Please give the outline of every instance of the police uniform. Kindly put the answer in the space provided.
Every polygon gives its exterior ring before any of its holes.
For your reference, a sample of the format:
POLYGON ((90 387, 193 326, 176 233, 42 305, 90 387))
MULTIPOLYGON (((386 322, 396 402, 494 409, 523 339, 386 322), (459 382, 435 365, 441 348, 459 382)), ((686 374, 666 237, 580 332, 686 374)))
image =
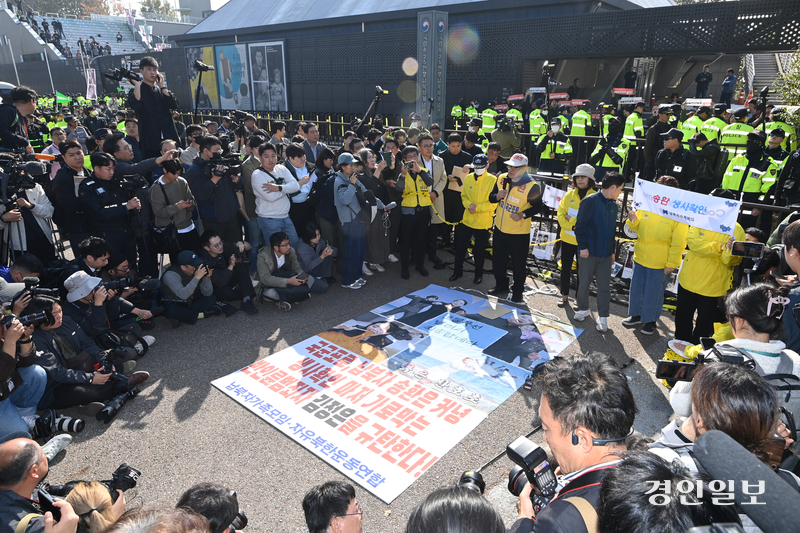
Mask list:
POLYGON ((572 155, 573 151, 570 139, 560 131, 551 137, 546 134, 541 135, 537 140, 537 146, 541 156, 538 170, 540 173, 547 172, 556 175, 563 175, 566 170, 566 166, 568 161, 572 155), (555 154, 555 158, 550 157, 551 154, 555 154))
POLYGON ((129 197, 116 179, 104 180, 92 176, 82 181, 78 189, 78 198, 90 223, 92 235, 104 238, 111 247, 121 252, 127 258, 132 269, 136 266, 136 241, 131 226, 127 204, 129 197))
POLYGON ((595 179, 599 184, 607 172, 620 172, 623 168, 626 162, 630 146, 630 141, 622 138, 616 145, 612 142, 604 146, 598 143, 590 158, 589 163, 595 167, 595 179))
POLYGON ((464 111, 459 102, 459 104, 454 105, 451 111, 451 116, 453 119, 454 128, 458 130, 459 123, 464 116, 464 111))
POLYGON ((702 133, 706 136, 708 140, 718 140, 719 142, 723 129, 729 125, 718 115, 715 116, 705 121, 700 129, 700 133, 702 133))
MULTIPOLYGON (((758 203, 762 195, 766 195, 773 187, 777 181, 779 168, 779 164, 764 154, 757 160, 753 161, 744 153, 733 158, 728 165, 722 181, 722 188, 734 191, 744 202, 758 203)), ((739 220, 743 227, 756 226, 757 216, 741 214, 739 220)))
POLYGON ((484 135, 488 136, 496 127, 496 117, 498 113, 492 107, 488 107, 481 113, 482 125, 482 131, 484 135))
POLYGON ((782 149, 790 152, 798 149, 796 131, 794 127, 782 121, 772 121, 774 122, 767 123, 765 127, 768 138, 770 134, 774 129, 782 129, 786 134, 784 140, 781 144, 782 149))
POLYGON ((725 148, 738 154, 742 153, 747 143, 747 135, 755 130, 751 125, 742 122, 738 122, 728 125, 722 130, 719 142, 725 148), (726 145, 735 145, 733 146, 724 146, 726 145))

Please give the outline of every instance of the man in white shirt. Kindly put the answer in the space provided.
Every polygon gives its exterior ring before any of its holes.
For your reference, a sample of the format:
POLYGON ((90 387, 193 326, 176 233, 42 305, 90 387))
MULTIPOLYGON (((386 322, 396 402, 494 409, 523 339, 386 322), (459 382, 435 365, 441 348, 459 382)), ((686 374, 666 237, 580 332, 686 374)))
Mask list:
MULTIPOLYGON (((66 140, 66 134, 63 129, 59 127, 54 127, 50 132, 52 144, 42 150, 42 154, 55 155, 61 155, 58 146, 66 140)), ((54 160, 51 164, 51 169, 50 176, 51 180, 54 179, 56 174, 61 167, 60 163, 54 160)))
POLYGON ((253 191, 256 197, 256 213, 258 217, 258 223, 265 240, 269 241, 271 235, 279 231, 285 232, 289 237, 292 246, 296 246, 299 240, 294 226, 289 216, 291 203, 288 195, 300 191, 300 184, 285 166, 278 164, 276 147, 271 143, 265 143, 258 148, 258 155, 261 162, 261 168, 255 170, 252 175, 251 182, 253 191))
POLYGON ((298 182, 300 186, 298 194, 291 197, 291 202, 290 217, 295 227, 301 233, 308 223, 314 221, 314 206, 307 201, 317 176, 311 173, 313 167, 307 163, 306 152, 302 145, 298 143, 292 143, 287 146, 286 151, 287 157, 284 165, 298 182))

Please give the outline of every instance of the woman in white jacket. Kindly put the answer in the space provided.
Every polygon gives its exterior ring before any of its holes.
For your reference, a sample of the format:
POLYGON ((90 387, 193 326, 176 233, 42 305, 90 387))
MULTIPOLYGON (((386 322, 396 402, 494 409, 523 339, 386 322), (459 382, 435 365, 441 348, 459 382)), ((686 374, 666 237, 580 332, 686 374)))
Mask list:
POLYGON ((54 208, 41 186, 37 183, 34 188, 21 191, 18 195, 14 209, 8 210, 6 206, 0 206, 0 227, 3 231, 3 241, 6 245, 10 242, 12 250, 16 253, 30 253, 36 256, 46 264, 56 259, 51 228, 49 221, 53 214, 54 208))

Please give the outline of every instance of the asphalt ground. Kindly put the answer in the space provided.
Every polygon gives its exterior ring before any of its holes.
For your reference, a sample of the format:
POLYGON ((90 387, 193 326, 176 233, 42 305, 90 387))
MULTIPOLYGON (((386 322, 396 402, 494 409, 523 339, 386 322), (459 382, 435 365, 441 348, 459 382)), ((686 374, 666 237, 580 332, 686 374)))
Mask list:
MULTIPOLYGON (((260 314, 250 316, 240 312, 231 317, 217 316, 173 330, 164 318, 157 319, 157 327, 149 332, 158 340, 137 367, 152 373, 141 394, 127 403, 108 426, 91 419, 72 444, 52 462, 48 482, 57 484, 76 479, 107 479, 121 462, 143 471, 137 487, 127 492, 128 506, 173 507, 183 490, 200 481, 222 482, 237 492, 240 505, 249 518, 248 532, 307 532, 300 502, 307 489, 328 480, 349 480, 335 469, 211 386, 210 382, 324 330, 430 284, 486 291, 493 286, 493 277, 487 273, 481 286, 474 286, 469 272, 455 284, 447 281, 453 270, 431 270, 428 278, 412 270, 411 280, 400 279, 399 264, 386 264, 386 273, 376 273, 362 290, 347 290, 336 284, 325 294, 294 306, 290 312, 282 312, 273 304, 259 305, 260 314)), ((366 532, 403 532, 409 514, 432 490, 455 483, 463 471, 477 469, 501 453, 512 440, 537 428, 539 393, 520 389, 388 506, 355 484, 366 532)), ((665 352, 674 325, 671 315, 664 314, 658 324, 658 334, 648 337, 620 325, 627 314, 626 307, 612 303, 608 333, 596 332, 592 318, 577 324, 586 330, 562 355, 591 351, 609 353, 625 369, 639 409, 634 429, 650 437, 668 422, 671 414, 665 388, 654 378, 655 363, 665 352)), ((506 491, 507 475, 513 465, 505 456, 483 470, 488 496, 502 513, 507 527, 516 519, 515 498, 506 491)), ((528 306, 570 321, 575 309, 557 307, 559 296, 533 294, 527 298, 528 306)), ((528 280, 533 287, 544 287, 542 280, 528 280)), ((542 445, 541 431, 531 437, 542 445)), ((440 256, 452 262, 452 255, 440 251, 440 256)))

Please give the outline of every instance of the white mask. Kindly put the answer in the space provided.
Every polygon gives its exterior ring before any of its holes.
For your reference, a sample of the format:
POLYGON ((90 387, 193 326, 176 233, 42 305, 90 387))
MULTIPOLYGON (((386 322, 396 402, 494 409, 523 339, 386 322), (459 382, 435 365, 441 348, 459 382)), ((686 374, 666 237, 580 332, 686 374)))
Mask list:
POLYGON ((551 129, 554 133, 558 133, 560 130, 560 126, 558 125, 553 125, 552 127, 551 125, 551 129))
POLYGON ((475 175, 480 176, 486 172, 486 168, 475 168, 474 171, 475 175))
POLYGON ((415 121, 411 123, 411 126, 414 128, 418 128, 420 127, 420 123, 421 122, 415 121))

